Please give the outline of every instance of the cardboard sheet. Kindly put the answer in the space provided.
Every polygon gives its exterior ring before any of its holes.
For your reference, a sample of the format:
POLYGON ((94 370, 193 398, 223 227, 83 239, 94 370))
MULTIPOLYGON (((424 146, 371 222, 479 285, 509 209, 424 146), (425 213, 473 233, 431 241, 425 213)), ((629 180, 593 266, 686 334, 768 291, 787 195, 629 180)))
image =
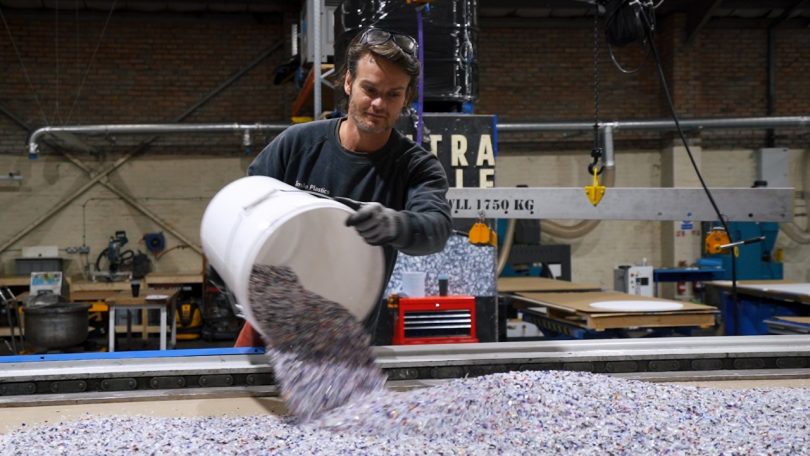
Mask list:
POLYGON ((517 298, 539 305, 542 309, 529 307, 523 311, 543 317, 589 329, 599 330, 619 328, 673 327, 692 326, 707 327, 715 325, 715 315, 718 311, 714 307, 698 304, 632 295, 616 292, 582 292, 580 293, 517 293, 517 298), (593 308, 589 305, 594 302, 602 302, 611 300, 622 301, 639 301, 676 302, 684 306, 679 310, 648 312, 624 312, 593 308))
POLYGON ((502 293, 515 292, 562 292, 601 291, 602 287, 597 284, 578 283, 547 278, 535 277, 502 277, 497 279, 497 291, 502 293))
POLYGON ((713 312, 717 310, 714 307, 686 302, 674 301, 656 298, 626 294, 618 292, 593 292, 571 293, 529 293, 519 292, 517 295, 548 306, 565 311, 573 312, 594 313, 602 314, 607 313, 627 313, 629 312, 613 311, 590 307, 590 303, 604 301, 647 301, 676 302, 684 306, 676 312, 705 311, 713 312))
POLYGON ((776 319, 781 320, 797 323, 801 324, 810 325, 810 316, 805 317, 793 316, 777 316, 776 319))

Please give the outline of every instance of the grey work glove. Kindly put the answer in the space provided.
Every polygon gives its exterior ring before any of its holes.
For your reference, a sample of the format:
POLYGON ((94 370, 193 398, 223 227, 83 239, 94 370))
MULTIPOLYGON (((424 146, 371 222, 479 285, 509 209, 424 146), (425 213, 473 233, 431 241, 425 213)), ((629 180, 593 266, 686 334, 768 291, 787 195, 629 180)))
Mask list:
POLYGON ((398 248, 406 243, 407 239, 407 226, 402 213, 386 207, 379 203, 375 202, 368 202, 361 205, 357 212, 348 217, 345 223, 348 226, 354 226, 358 232, 369 245, 385 245, 390 244, 398 248))

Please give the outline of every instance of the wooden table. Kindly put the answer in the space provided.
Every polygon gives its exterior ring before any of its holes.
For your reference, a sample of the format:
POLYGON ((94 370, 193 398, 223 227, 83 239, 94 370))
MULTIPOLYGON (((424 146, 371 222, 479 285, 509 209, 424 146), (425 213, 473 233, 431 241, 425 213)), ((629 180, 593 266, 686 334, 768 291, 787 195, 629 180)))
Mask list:
MULTIPOLYGON (((176 321, 174 309, 175 299, 179 290, 162 288, 146 288, 140 290, 138 297, 132 296, 132 291, 120 292, 108 296, 105 300, 109 308, 108 351, 115 352, 115 318, 116 310, 121 309, 129 310, 138 309, 145 311, 156 309, 160 311, 160 350, 167 350, 167 333, 168 327, 167 318, 171 318, 171 347, 174 348, 176 341, 176 321)), ((144 315, 143 331, 148 333, 148 321, 144 315)))
POLYGON ((641 328, 682 327, 686 326, 707 327, 715 325, 715 315, 719 312, 714 307, 698 304, 660 299, 615 292, 545 293, 520 292, 516 297, 524 302, 524 313, 536 313, 541 316, 567 324, 598 331, 619 328, 641 328), (658 311, 619 311, 600 309, 591 307, 592 303, 607 301, 650 301, 666 303, 676 303, 683 306, 678 310, 658 311))
POLYGON ((0 277, 0 286, 13 287, 28 287, 30 284, 30 275, 26 275, 22 276, 6 276, 0 277))

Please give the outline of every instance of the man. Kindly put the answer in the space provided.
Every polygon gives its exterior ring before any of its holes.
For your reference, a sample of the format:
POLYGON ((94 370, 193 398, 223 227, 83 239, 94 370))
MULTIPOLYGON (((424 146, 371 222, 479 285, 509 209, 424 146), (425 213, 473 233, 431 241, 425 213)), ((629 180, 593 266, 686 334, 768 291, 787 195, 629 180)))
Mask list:
MULTIPOLYGON (((452 230, 450 211, 446 198, 448 183, 443 167, 435 156, 399 133, 394 127, 401 114, 416 94, 420 65, 416 57, 417 45, 413 37, 370 27, 356 36, 347 47, 343 87, 348 99, 348 115, 342 118, 318 121, 291 126, 274 139, 257 157, 248 168, 248 175, 267 175, 299 188, 314 189, 332 198, 349 198, 364 204, 346 220, 369 244, 383 246, 386 262, 385 281, 389 280, 399 251, 412 255, 425 255, 442 250, 452 230)), ((236 346, 262 346, 258 333, 246 323, 236 342, 236 346)), ((374 334, 381 308, 378 304, 365 323, 367 330, 374 334)))

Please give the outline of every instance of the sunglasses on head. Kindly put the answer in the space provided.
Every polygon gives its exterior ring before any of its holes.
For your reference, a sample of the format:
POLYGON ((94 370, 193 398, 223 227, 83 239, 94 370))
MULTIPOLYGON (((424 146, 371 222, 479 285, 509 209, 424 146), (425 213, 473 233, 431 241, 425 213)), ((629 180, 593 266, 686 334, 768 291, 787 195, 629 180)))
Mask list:
POLYGON ((417 42, 410 36, 384 30, 371 28, 365 31, 361 38, 361 44, 380 45, 387 43, 389 40, 394 42, 400 49, 411 56, 415 56, 417 48, 417 42))

